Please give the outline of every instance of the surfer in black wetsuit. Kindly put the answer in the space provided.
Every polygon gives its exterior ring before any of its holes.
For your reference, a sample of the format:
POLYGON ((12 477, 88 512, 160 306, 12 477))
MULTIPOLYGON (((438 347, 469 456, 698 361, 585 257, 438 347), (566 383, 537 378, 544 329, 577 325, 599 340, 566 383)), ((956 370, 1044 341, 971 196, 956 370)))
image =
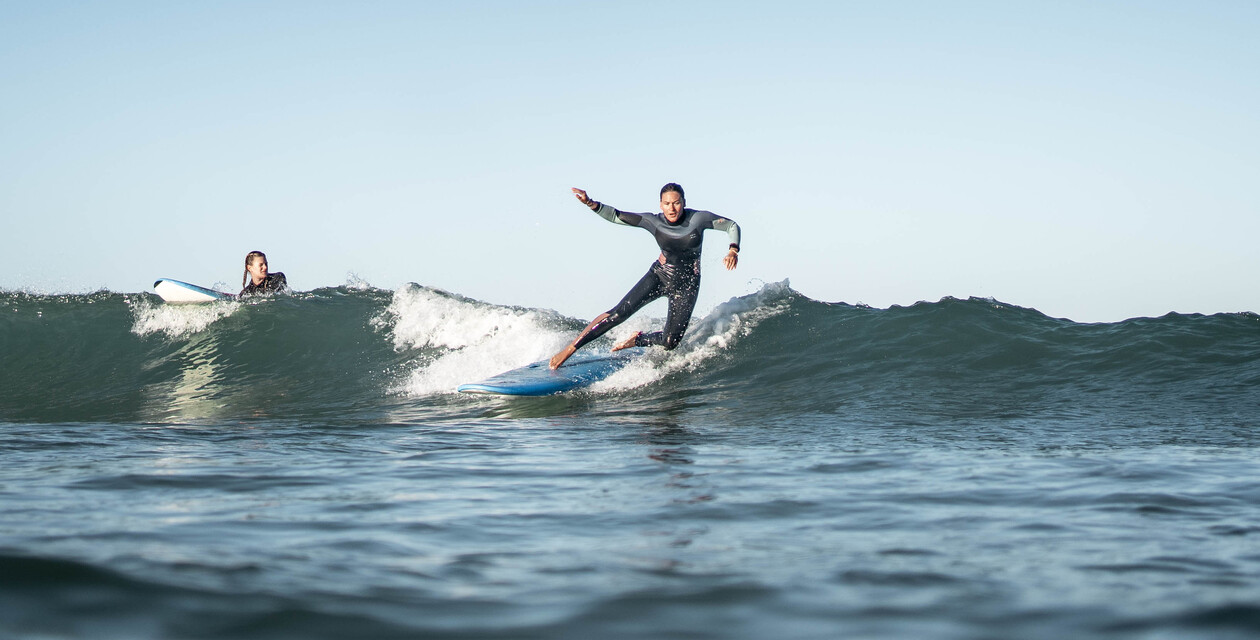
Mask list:
POLYGON ((727 231, 730 239, 729 249, 723 261, 728 271, 737 267, 740 242, 740 228, 734 221, 709 212, 686 208, 684 191, 680 185, 670 182, 661 189, 660 200, 661 214, 623 212, 589 198, 584 190, 576 188, 571 189, 578 200, 609 222, 643 228, 653 234, 662 253, 648 271, 615 307, 597 317, 585 327, 575 340, 551 358, 550 369, 558 368, 581 347, 599 337, 653 300, 667 295, 669 302, 665 330, 646 334, 638 332, 613 347, 614 351, 634 346, 660 345, 669 351, 678 345, 689 323, 698 295, 700 279, 700 261, 704 229, 727 231))
POLYGON ((282 272, 268 273, 268 262, 265 254, 260 251, 253 251, 246 255, 245 264, 245 272, 243 278, 243 288, 239 295, 243 297, 283 291, 288 289, 286 277, 282 272))

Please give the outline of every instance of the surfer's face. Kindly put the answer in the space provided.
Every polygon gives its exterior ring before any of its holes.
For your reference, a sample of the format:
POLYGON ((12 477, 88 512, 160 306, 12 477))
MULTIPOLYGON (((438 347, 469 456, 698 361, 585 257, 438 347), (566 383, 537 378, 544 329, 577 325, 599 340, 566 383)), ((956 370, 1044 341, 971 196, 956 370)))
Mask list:
POLYGON ((246 267, 251 277, 251 280, 256 284, 262 282, 266 277, 268 273, 268 264, 265 259, 259 258, 255 258, 246 267))
POLYGON ((661 195, 660 206, 662 212, 667 221, 672 224, 678 222, 681 218, 685 202, 678 192, 668 191, 661 195))

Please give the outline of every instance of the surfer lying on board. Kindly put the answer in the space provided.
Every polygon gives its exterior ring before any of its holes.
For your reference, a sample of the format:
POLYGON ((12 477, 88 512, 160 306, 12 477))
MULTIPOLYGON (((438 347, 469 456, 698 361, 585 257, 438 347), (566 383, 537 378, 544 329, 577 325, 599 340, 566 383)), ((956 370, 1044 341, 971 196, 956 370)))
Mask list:
POLYGON ((243 276, 243 288, 239 295, 248 296, 282 291, 287 289, 287 281, 285 276, 282 272, 268 273, 268 262, 265 254, 260 251, 253 251, 247 254, 245 261, 245 272, 243 276))
POLYGON ((686 208, 684 189, 676 183, 668 183, 660 191, 660 214, 624 212, 591 199, 583 189, 572 188, 575 197, 601 217, 613 223, 642 228, 653 234, 662 253, 648 271, 615 307, 597 317, 581 331, 574 341, 551 358, 550 369, 557 369, 580 348, 622 322, 648 303, 663 296, 668 296, 668 312, 664 331, 645 334, 638 332, 613 347, 614 351, 636 346, 662 345, 668 351, 678 345, 690 321, 699 290, 703 230, 710 229, 727 232, 730 239, 729 250, 723 260, 728 271, 737 267, 741 228, 733 221, 710 212, 686 208))

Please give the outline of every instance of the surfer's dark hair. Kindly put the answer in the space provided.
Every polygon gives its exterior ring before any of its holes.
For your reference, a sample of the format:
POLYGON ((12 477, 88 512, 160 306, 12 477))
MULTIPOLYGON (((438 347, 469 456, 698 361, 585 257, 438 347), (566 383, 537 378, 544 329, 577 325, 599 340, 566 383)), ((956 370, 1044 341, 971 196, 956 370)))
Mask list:
POLYGON ((264 252, 260 251, 250 251, 245 258, 245 269, 242 284, 242 288, 245 287, 249 279, 248 267, 255 258, 260 258, 264 261, 266 261, 266 256, 264 252))
POLYGON ((664 194, 668 192, 674 192, 678 193, 681 199, 685 201, 685 193, 682 186, 676 183, 671 182, 663 186, 660 192, 660 197, 663 197, 664 194))

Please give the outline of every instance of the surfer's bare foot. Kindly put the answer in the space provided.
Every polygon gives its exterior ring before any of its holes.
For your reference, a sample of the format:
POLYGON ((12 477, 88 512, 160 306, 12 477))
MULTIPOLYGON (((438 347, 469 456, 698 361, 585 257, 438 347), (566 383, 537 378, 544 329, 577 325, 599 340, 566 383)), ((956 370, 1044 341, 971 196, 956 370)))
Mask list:
POLYGON ((635 346, 635 341, 642 332, 636 331, 631 336, 612 347, 611 351, 617 351, 635 346))
POLYGON ((571 343, 551 358, 549 365, 550 369, 554 370, 558 368, 575 353, 576 349, 571 343))

